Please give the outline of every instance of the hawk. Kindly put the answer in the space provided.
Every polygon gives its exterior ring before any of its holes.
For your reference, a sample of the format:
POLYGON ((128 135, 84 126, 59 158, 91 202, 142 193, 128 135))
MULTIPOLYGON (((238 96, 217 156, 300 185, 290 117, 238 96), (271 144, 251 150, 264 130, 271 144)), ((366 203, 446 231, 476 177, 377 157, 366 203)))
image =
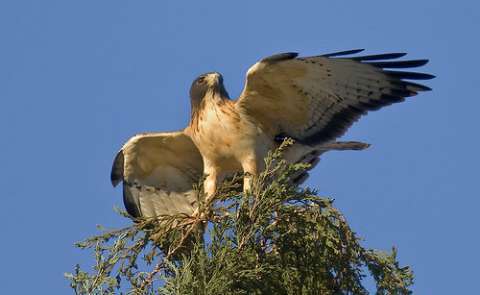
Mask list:
MULTIPOLYGON (((244 89, 236 100, 231 100, 224 86, 222 75, 216 72, 203 74, 193 81, 190 91, 191 117, 189 125, 183 131, 164 133, 147 133, 132 137, 122 148, 115 158, 110 179, 114 186, 123 181, 123 197, 127 211, 133 216, 154 216, 180 213, 191 214, 195 213, 197 196, 193 186, 205 174, 204 190, 207 198, 213 198, 219 183, 226 177, 236 172, 244 172, 244 192, 252 188, 252 178, 264 169, 264 159, 269 151, 278 147, 285 138, 292 138, 295 142, 286 152, 284 156, 289 163, 303 162, 316 164, 321 154, 330 150, 360 150, 369 146, 360 142, 336 142, 337 138, 343 135, 354 122, 367 113, 404 100, 430 88, 411 81, 433 79, 433 74, 395 70, 424 66, 429 60, 395 60, 407 54, 397 53, 357 56, 363 50, 359 49, 301 58, 293 52, 274 55, 260 60, 247 71, 244 89)), ((309 174, 301 174, 296 181, 301 182, 309 174)))

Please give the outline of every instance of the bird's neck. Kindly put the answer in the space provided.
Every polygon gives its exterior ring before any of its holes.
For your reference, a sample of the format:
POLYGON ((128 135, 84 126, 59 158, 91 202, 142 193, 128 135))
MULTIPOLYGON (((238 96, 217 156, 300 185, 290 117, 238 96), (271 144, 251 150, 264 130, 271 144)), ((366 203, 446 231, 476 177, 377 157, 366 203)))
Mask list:
POLYGON ((206 94, 204 98, 198 101, 191 100, 191 115, 190 126, 193 131, 198 130, 198 125, 202 118, 202 114, 206 112, 206 111, 210 109, 214 109, 220 107, 225 104, 233 102, 229 99, 228 94, 224 96, 224 93, 215 91, 211 91, 206 94))

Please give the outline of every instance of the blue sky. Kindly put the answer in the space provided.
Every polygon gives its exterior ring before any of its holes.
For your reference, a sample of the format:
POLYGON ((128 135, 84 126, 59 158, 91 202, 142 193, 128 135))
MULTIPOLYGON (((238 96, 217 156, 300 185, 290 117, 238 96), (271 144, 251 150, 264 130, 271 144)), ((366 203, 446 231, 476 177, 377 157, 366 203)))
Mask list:
POLYGON ((233 98, 240 93, 247 68, 263 56, 284 51, 297 51, 304 55, 356 48, 367 48, 369 53, 405 51, 412 58, 429 58, 432 62, 424 69, 438 76, 428 83, 434 90, 403 103, 368 115, 355 125, 344 138, 369 142, 374 146, 364 152, 338 152, 325 155, 308 182, 322 194, 333 197, 357 233, 364 238, 367 246, 384 249, 397 245, 401 263, 411 265, 416 275, 414 291, 419 294, 468 294, 477 288, 480 238, 478 234, 480 200, 478 190, 479 174, 478 97, 479 9, 478 1, 312 1, 79 1, 5 1, 0 1, 0 175, 3 231, 0 244, 1 276, 0 293, 68 294, 70 290, 62 274, 78 263, 85 267, 92 263, 89 253, 74 249, 73 243, 96 232, 96 223, 115 228, 127 223, 112 211, 114 205, 121 206, 121 191, 113 189, 109 182, 109 172, 114 155, 124 141, 137 132, 182 129, 189 119, 188 89, 194 77, 202 72, 217 71, 223 73, 226 86, 233 98))

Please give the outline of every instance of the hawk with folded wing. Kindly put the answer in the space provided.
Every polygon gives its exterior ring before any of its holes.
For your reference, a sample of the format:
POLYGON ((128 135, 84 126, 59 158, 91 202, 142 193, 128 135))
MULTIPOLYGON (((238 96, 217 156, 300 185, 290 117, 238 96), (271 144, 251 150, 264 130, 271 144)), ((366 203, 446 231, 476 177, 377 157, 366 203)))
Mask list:
MULTIPOLYGON (((182 213, 191 214, 195 211, 197 196, 193 186, 205 174, 204 189, 208 199, 214 196, 218 183, 227 176, 236 172, 244 172, 244 191, 250 190, 253 177, 264 169, 264 159, 269 150, 275 149, 287 137, 295 139, 295 144, 288 149, 285 155, 286 161, 316 164, 321 153, 331 150, 358 150, 366 148, 368 144, 357 142, 340 142, 334 141, 346 132, 348 128, 364 114, 401 101, 422 91, 429 91, 429 87, 412 82, 412 80, 426 80, 435 77, 425 73, 391 70, 424 66, 429 60, 395 60, 406 54, 399 53, 359 56, 352 56, 363 50, 353 50, 308 57, 298 57, 298 53, 284 53, 264 58, 252 66, 247 73, 245 86, 239 98, 231 100, 223 84, 223 77, 218 73, 214 72, 201 75, 193 82, 190 90, 191 108, 191 121, 184 130, 177 132, 140 134, 130 139, 116 156, 111 173, 111 179, 114 186, 123 181, 124 202, 128 212, 135 217, 182 213)), ((304 180, 307 174, 299 175, 298 182, 304 180)))

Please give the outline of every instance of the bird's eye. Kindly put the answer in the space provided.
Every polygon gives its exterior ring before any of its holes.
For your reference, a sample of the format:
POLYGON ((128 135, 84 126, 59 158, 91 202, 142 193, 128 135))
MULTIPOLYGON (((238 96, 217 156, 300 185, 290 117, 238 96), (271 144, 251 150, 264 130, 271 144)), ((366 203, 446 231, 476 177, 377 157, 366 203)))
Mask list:
POLYGON ((200 77, 199 79, 198 77, 197 83, 201 84, 202 83, 204 82, 205 78, 206 77, 200 77))

